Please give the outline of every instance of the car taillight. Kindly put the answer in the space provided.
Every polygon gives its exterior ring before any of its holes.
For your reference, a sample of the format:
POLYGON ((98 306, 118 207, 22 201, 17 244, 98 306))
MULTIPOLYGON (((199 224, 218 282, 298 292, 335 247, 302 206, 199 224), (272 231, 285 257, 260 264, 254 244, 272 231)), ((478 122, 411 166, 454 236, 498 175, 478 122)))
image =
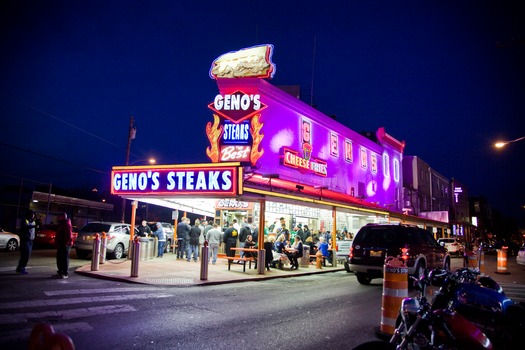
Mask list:
POLYGON ((403 260, 407 260, 409 257, 409 248, 401 248, 401 256, 400 256, 403 260))
POLYGON ((349 252, 349 257, 350 259, 353 258, 353 247, 350 247, 349 252))

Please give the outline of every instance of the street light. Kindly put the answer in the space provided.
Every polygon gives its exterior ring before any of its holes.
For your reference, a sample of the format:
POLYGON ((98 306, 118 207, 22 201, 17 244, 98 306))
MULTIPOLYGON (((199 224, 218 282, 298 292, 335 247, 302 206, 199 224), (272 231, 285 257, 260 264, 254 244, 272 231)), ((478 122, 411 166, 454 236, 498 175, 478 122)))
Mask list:
POLYGON ((147 159, 143 159, 137 160, 129 164, 130 166, 140 162, 146 161, 150 164, 156 164, 156 159, 154 158, 149 158, 147 159))
POLYGON ((512 140, 506 141, 500 141, 495 143, 494 146, 497 148, 502 148, 508 144, 511 143, 517 142, 521 140, 525 139, 525 136, 512 140))

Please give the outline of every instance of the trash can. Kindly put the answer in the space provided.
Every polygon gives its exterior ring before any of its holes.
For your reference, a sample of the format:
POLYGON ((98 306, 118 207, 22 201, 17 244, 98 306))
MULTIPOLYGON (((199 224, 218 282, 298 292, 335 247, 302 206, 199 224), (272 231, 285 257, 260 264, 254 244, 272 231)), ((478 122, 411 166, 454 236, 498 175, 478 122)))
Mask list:
POLYGON ((303 254, 301 258, 300 265, 302 267, 309 267, 310 257, 310 247, 307 245, 303 244, 303 254))
POLYGON ((142 237, 139 239, 140 245, 140 260, 143 261, 149 258, 150 253, 149 252, 149 238, 142 237))

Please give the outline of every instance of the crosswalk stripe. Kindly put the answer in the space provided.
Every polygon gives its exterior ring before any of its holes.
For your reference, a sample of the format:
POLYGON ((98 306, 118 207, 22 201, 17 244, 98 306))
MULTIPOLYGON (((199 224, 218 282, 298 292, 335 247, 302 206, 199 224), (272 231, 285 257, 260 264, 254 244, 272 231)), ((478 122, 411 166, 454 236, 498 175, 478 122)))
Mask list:
POLYGON ((85 303, 98 303, 107 302, 122 301, 149 298, 165 298, 172 297, 172 295, 166 294, 153 294, 143 295, 132 294, 130 295, 123 295, 101 296, 77 298, 70 298, 47 300, 35 300, 19 302, 14 302, 0 303, 0 310, 5 309, 13 309, 30 308, 39 307, 67 305, 85 303))
POLYGON ((0 325, 22 323, 26 323, 30 320, 33 321, 43 319, 47 321, 51 319, 56 321, 63 320, 69 320, 78 318, 126 312, 138 311, 133 306, 129 305, 109 305, 107 306, 101 306, 85 308, 63 310, 57 311, 48 311, 36 313, 34 312, 24 313, 2 314, 0 316, 0 325))

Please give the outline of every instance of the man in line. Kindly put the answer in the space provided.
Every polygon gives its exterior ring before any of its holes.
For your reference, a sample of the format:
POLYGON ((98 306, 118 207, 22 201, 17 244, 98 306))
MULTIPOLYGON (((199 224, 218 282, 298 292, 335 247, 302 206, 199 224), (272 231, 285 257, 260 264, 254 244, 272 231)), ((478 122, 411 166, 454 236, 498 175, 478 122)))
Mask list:
POLYGON ((224 233, 223 241, 225 244, 225 252, 227 257, 235 257, 235 250, 230 249, 236 247, 236 246, 238 235, 238 231, 232 226, 228 227, 227 227, 224 233))
POLYGON ((177 226, 177 259, 182 259, 184 258, 184 254, 186 251, 186 247, 185 243, 187 238, 189 239, 189 232, 191 227, 189 225, 189 218, 185 217, 181 217, 181 221, 177 226))
POLYGON ((66 213, 61 213, 58 217, 58 224, 56 232, 55 243, 57 250, 56 256, 57 268, 57 274, 51 276, 55 278, 68 279, 69 260, 70 250, 73 244, 72 231, 72 226, 71 222, 66 213))
POLYGON ((220 246, 221 242, 221 235, 222 235, 219 229, 218 228, 218 224, 214 223, 211 229, 207 231, 206 238, 207 242, 208 240, 209 246, 210 252, 209 252, 213 266, 215 264, 217 260, 218 250, 220 246))
POLYGON ((199 238, 201 234, 201 229, 199 228, 200 222, 200 220, 196 219, 195 224, 191 227, 189 235, 189 243, 187 247, 187 254, 186 259, 189 263, 193 255, 193 258, 195 262, 198 260, 199 252, 198 245, 199 247, 199 238))
POLYGON ((26 267, 28 262, 31 255, 33 245, 33 241, 35 237, 36 221, 36 214, 31 210, 27 212, 27 213, 25 218, 21 220, 20 237, 20 254, 21 254, 18 265, 16 269, 16 272, 23 275, 27 274, 26 267))
POLYGON ((147 221, 142 219, 141 226, 138 227, 139 232, 138 235, 140 237, 149 237, 151 234, 151 228, 147 225, 147 221))

